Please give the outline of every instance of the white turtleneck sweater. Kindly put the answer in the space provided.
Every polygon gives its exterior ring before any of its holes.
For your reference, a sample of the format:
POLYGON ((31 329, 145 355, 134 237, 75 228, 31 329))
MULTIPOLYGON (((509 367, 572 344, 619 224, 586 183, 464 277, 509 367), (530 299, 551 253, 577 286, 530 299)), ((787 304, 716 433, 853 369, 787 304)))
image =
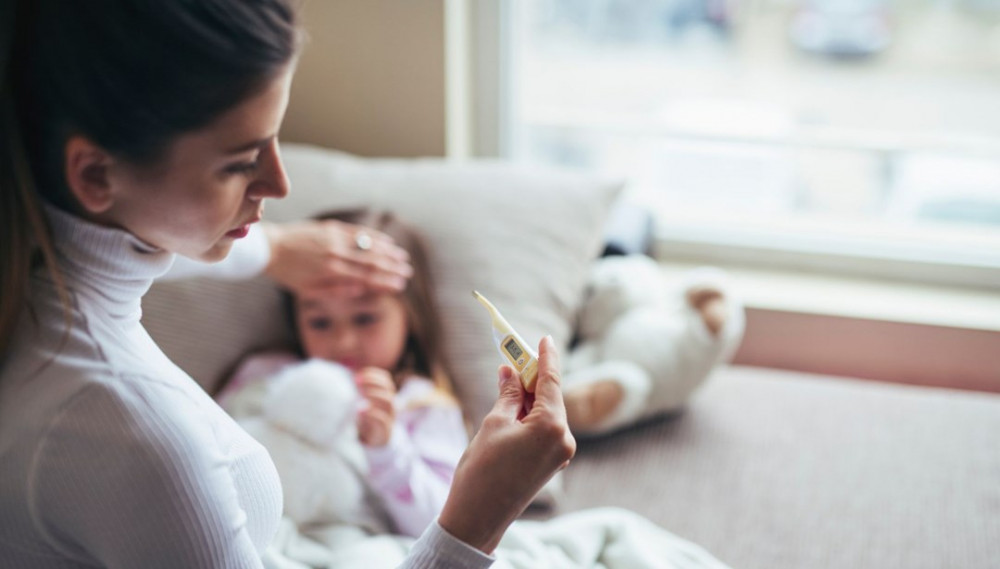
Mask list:
MULTIPOLYGON (((140 298, 173 264, 174 255, 148 246, 127 232, 94 225, 50 207, 47 211, 53 228, 60 266, 70 292, 66 311, 46 270, 32 276, 29 300, 0 371, 0 567, 41 569, 87 567, 130 568, 212 568, 261 567, 261 555, 276 531, 282 508, 280 480, 266 451, 231 420, 189 376, 173 364, 155 345, 140 324, 140 298)), ((492 559, 448 535, 435 522, 413 547, 406 567, 488 567, 492 559)), ((230 276, 261 267, 260 253, 249 252, 224 265, 230 276)), ((260 247, 263 239, 259 236, 238 247, 260 247)))

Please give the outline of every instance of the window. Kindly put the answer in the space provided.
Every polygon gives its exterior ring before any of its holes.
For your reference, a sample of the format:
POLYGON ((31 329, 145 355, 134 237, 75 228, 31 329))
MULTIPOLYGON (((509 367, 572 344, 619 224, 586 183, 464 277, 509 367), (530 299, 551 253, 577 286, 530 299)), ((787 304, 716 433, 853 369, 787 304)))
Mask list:
POLYGON ((953 2, 866 0, 531 0, 500 5, 502 45, 511 103, 501 126, 507 137, 506 153, 518 160, 592 168, 627 176, 629 197, 656 212, 663 253, 669 256, 696 256, 704 260, 804 266, 1000 288, 1000 0, 957 0, 953 2))

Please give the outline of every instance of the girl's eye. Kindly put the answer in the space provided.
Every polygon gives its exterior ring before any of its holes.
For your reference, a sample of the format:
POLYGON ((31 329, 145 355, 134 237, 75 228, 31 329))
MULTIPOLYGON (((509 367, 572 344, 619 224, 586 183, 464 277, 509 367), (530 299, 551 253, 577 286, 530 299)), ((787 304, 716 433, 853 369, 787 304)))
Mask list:
POLYGON ((361 314, 354 316, 353 321, 355 325, 360 326, 366 326, 374 324, 378 319, 375 314, 369 314, 361 314))
POLYGON ((237 163, 230 165, 225 168, 225 173, 233 175, 245 175, 249 176, 255 172, 259 166, 259 162, 255 159, 254 161, 237 163))
POLYGON ((328 318, 315 318, 307 320, 307 325, 310 329, 317 330, 325 330, 330 328, 331 322, 328 318))

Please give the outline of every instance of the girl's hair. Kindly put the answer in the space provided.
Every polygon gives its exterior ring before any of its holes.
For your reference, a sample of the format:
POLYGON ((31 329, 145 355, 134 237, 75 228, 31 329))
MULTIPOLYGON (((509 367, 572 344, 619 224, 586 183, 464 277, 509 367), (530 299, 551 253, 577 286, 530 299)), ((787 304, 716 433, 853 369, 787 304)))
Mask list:
POLYGON ((294 60, 302 40, 290 0, 23 0, 19 2, 5 1, 0 9, 0 358, 8 348, 16 320, 25 303, 29 271, 43 262, 58 285, 65 304, 66 294, 54 261, 53 244, 41 210, 40 199, 74 213, 78 208, 66 185, 63 152, 69 136, 82 135, 120 160, 139 165, 156 166, 180 135, 205 127, 221 115, 259 92, 294 60))
MULTIPOLYGON (((426 377, 433 381, 439 395, 443 395, 449 404, 456 402, 451 373, 443 348, 443 333, 430 273, 426 247, 418 232, 390 213, 373 211, 366 209, 352 209, 326 212, 316 216, 316 220, 335 220, 375 229, 393 238, 396 244, 408 252, 414 272, 401 296, 406 313, 408 333, 402 354, 395 370, 391 370, 397 383, 414 374, 426 377)), ((287 305, 297 345, 300 351, 302 346, 295 323, 294 308, 294 298, 286 293, 287 305)))

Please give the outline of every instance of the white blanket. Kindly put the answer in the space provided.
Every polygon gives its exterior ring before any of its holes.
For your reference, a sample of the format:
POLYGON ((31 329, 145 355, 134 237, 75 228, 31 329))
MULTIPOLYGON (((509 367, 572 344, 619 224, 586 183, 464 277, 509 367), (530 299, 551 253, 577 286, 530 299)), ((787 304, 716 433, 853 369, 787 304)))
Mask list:
MULTIPOLYGON (((493 567, 499 569, 729 569, 703 549, 670 533, 632 512, 614 508, 599 508, 559 516, 547 521, 517 521, 508 530, 495 553, 497 560, 493 567)), ((360 529, 348 526, 333 526, 299 532, 290 521, 285 521, 264 559, 267 569, 318 569, 358 567, 369 569, 393 568, 401 563, 413 539, 396 536, 372 536, 360 529)))

